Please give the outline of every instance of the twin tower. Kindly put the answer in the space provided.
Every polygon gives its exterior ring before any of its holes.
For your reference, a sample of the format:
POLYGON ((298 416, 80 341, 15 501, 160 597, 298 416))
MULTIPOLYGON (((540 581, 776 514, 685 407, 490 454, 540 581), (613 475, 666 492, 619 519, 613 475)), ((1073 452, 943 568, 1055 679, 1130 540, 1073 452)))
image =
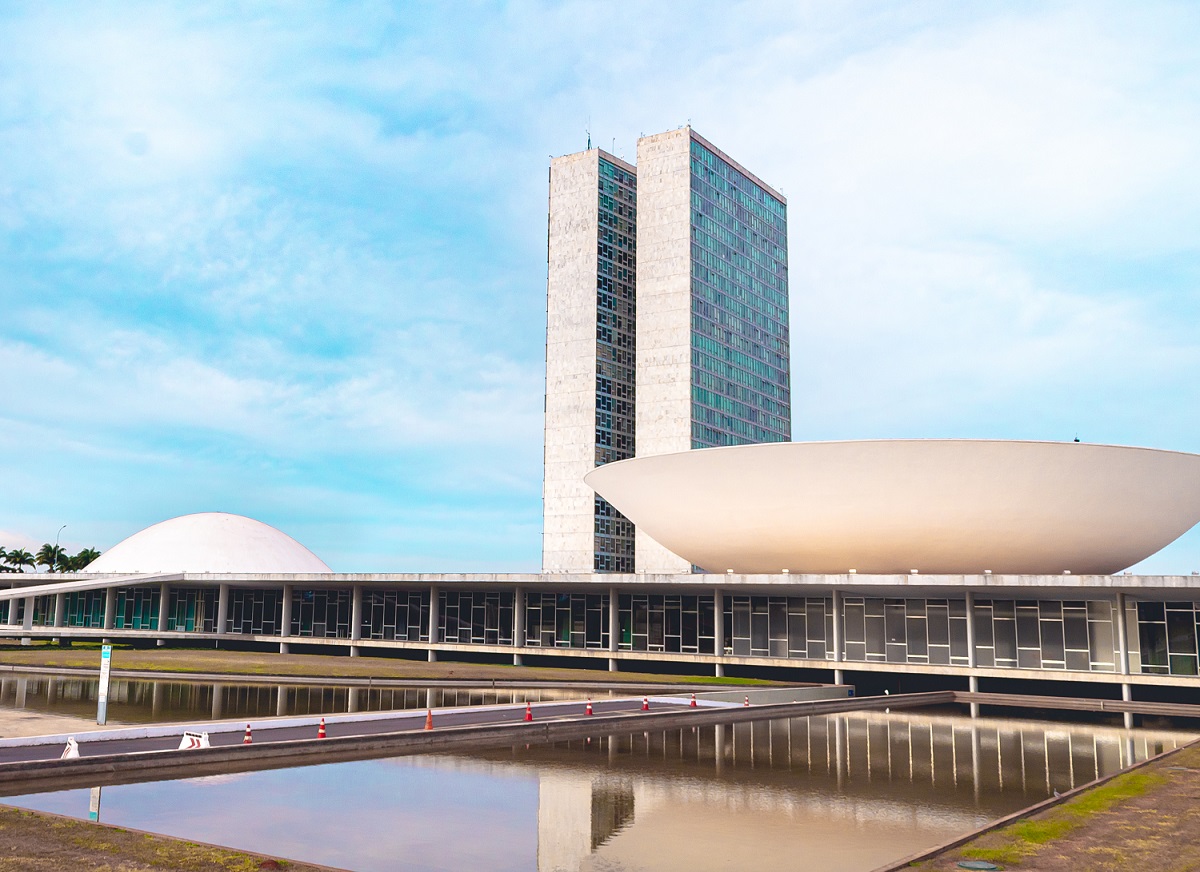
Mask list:
POLYGON ((788 441, 791 434, 786 199, 690 128, 683 128, 638 139, 636 167, 597 148, 551 160, 549 198, 543 547, 543 572, 690 572, 694 567, 646 536, 583 482, 583 476, 597 466, 626 458, 737 444, 788 441))

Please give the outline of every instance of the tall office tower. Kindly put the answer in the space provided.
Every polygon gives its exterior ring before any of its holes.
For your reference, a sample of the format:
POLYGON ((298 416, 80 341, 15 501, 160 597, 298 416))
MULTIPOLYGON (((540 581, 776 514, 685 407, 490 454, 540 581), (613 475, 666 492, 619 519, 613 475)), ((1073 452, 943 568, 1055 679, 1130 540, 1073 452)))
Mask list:
MULTIPOLYGON (((687 127, 638 140, 637 306, 636 437, 639 457, 698 448, 791 440, 786 199, 687 127)), ((638 530, 636 537, 636 567, 641 572, 688 572, 690 565, 638 530)), ((724 567, 704 567, 710 571, 723 571, 724 567)))
POLYGON ((549 202, 545 438, 543 509, 543 572, 634 572, 634 526, 583 482, 583 475, 601 464, 634 456, 636 207, 636 176, 634 167, 596 148, 552 160, 549 175, 549 202))
POLYGON ((543 572, 689 572, 690 565, 643 534, 581 481, 594 466, 635 455, 651 455, 706 447, 790 440, 790 410, 786 200, 688 127, 638 140, 638 169, 596 148, 551 160, 549 202, 543 572))

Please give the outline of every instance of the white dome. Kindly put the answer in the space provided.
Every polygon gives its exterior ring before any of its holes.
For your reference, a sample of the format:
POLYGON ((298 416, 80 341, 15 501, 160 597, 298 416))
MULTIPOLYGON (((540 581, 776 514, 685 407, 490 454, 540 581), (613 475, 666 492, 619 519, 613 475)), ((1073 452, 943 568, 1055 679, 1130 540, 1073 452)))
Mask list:
POLYGON ((121 573, 172 572, 219 573, 331 573, 331 569, 303 545, 275 528, 251 518, 227 513, 198 513, 178 517, 155 524, 121 541, 87 566, 85 572, 121 573))
POLYGON ((989 569, 1002 574, 1113 574, 1153 554, 1200 521, 1200 454, 1081 443, 930 439, 761 444, 713 448, 623 460, 595 468, 583 479, 644 533, 687 561, 716 572, 777 573, 783 570, 815 574, 870 573, 975 574, 989 569))

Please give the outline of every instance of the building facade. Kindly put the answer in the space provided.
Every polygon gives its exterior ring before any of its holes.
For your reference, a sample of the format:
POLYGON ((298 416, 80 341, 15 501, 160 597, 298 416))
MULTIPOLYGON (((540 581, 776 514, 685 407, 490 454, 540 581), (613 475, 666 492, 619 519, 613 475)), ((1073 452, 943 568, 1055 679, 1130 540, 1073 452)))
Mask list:
POLYGON ((145 644, 253 643, 295 650, 385 653, 389 649, 416 649, 429 658, 484 655, 519 662, 597 662, 596 666, 643 671, 664 665, 699 672, 785 668, 799 679, 853 683, 903 682, 908 675, 1002 691, 1006 680, 1074 682, 1077 695, 1131 699, 1200 699, 1200 611, 1195 576, 926 576, 681 574, 648 576, 637 574, 426 575, 169 573, 156 576, 64 576, 50 583, 34 575, 8 577, 11 588, 0 590, 0 638, 115 639, 145 644))
POLYGON ((791 439, 786 200, 688 127, 639 139, 637 169, 598 149, 554 159, 550 168, 543 570, 547 572, 690 572, 691 564, 634 530, 632 523, 581 481, 596 466, 638 455, 791 439))
POLYGON ((631 572, 634 568, 634 525, 583 482, 583 476, 598 465, 634 456, 636 226, 637 202, 636 172, 632 166, 597 148, 552 160, 549 176, 549 196, 543 552, 544 572, 631 572))

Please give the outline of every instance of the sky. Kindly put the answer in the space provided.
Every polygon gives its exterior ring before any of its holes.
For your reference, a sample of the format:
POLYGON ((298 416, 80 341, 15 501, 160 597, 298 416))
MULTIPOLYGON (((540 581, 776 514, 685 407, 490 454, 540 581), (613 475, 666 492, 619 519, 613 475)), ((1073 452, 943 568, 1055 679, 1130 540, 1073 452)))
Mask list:
MULTIPOLYGON (((301 540, 337 571, 528 571, 540 566, 548 158, 595 144, 633 161, 638 137, 687 124, 788 196, 794 439, 954 437, 1080 440, 1200 452, 1200 5, 1193 3, 727 2, 439 4, 0 3, 0 546, 35 548, 60 534, 65 549, 107 548, 149 524, 192 511, 227 511, 256 517, 301 540)), ((1200 571, 1200 529, 1136 567, 1147 572, 1200 571)))

